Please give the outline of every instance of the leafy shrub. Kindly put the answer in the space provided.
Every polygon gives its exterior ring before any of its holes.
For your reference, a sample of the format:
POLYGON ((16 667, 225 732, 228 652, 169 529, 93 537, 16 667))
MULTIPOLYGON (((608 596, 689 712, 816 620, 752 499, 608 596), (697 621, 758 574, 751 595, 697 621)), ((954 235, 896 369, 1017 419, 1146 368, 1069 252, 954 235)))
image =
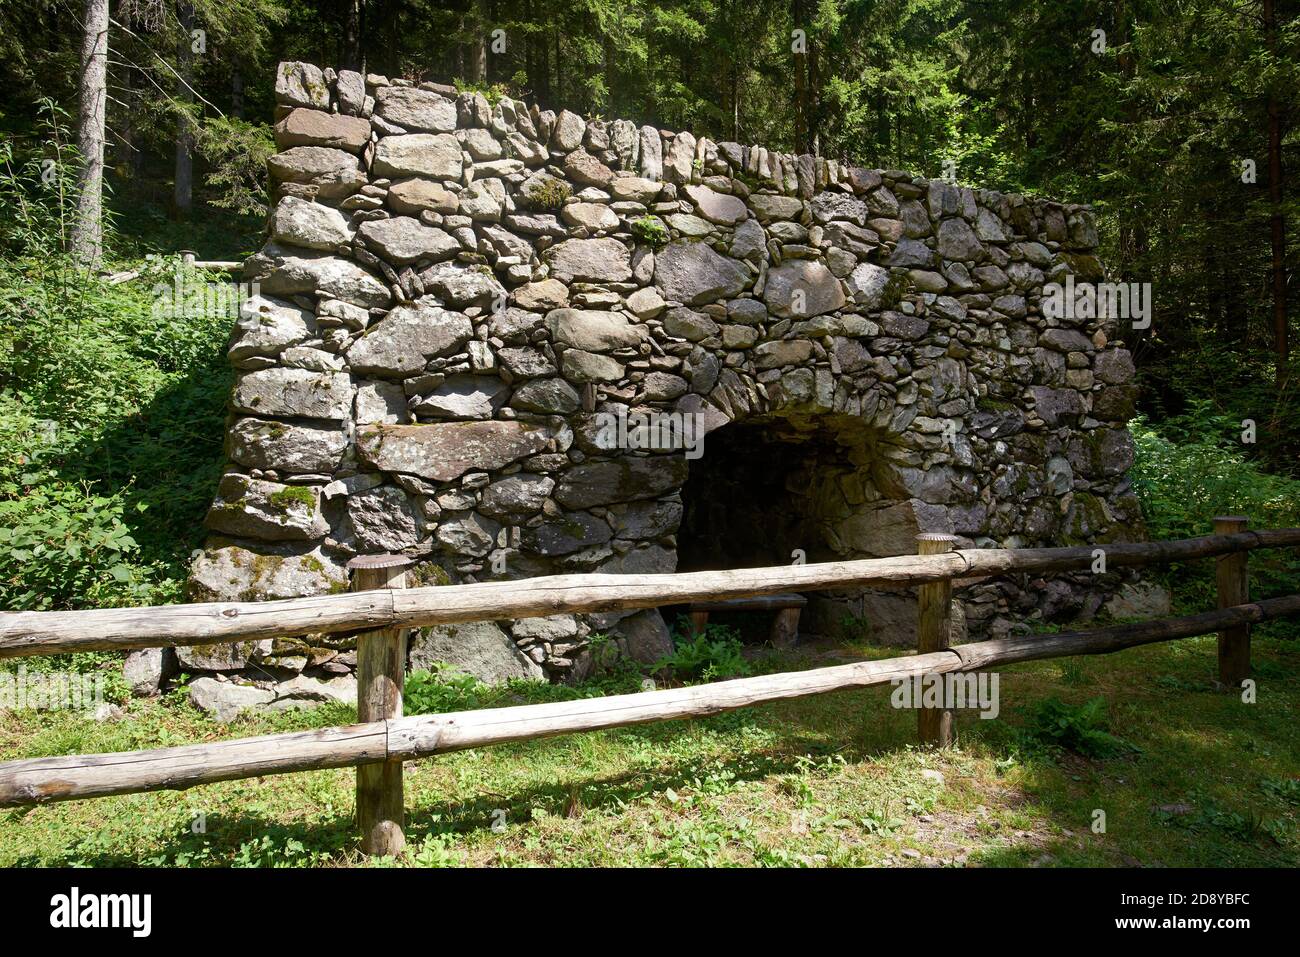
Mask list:
POLYGON ((63 253, 69 237, 77 205, 76 171, 78 156, 68 114, 50 99, 45 97, 38 105, 39 119, 32 138, 42 147, 24 156, 15 156, 13 139, 0 137, 0 251, 8 258, 29 257, 40 260, 63 253))
POLYGON ((1300 525, 1300 481, 1266 472, 1245 457, 1244 446, 1231 444, 1230 437, 1240 432, 1240 425, 1210 411, 1206 404, 1199 404, 1193 413, 1171 419, 1157 427, 1140 417, 1129 425, 1137 446, 1132 480, 1153 538, 1185 537, 1207 533, 1216 514, 1246 514, 1257 527, 1300 525))
POLYGON ((122 518, 125 506, 120 496, 95 496, 88 487, 63 482, 48 473, 34 472, 21 476, 22 485, 3 484, 0 493, 0 575, 0 603, 10 610, 45 609, 80 604, 113 604, 125 598, 145 599, 150 595, 147 572, 133 563, 139 548, 122 518))
POLYGON ((153 315, 148 288, 135 283, 112 287, 82 273, 74 292, 65 287, 69 262, 38 268, 21 262, 0 265, 0 442, 0 538, 8 547, 0 559, 0 604, 16 608, 98 606, 179 599, 189 552, 200 544, 203 517, 223 461, 224 406, 230 380, 222 350, 232 321, 227 317, 153 315))
MULTIPOLYGON (((40 155, 19 163, 7 143, 0 147, 0 245, 7 255, 0 263, 0 561, 0 608, 75 608, 176 601, 181 598, 189 555, 202 538, 202 520, 223 462, 224 407, 231 377, 223 352, 234 319, 198 309, 158 309, 159 285, 194 288, 208 277, 183 270, 176 258, 144 263, 139 281, 114 284, 77 266, 64 252, 68 217, 66 193, 43 182, 40 155)), ((114 237, 109 223, 105 241, 111 248, 114 237)))
POLYGON ((735 630, 723 625, 709 623, 697 634, 691 635, 689 620, 682 618, 673 633, 674 653, 655 663, 654 670, 669 670, 679 679, 685 681, 712 681, 748 675, 751 668, 742 653, 742 645, 735 630))
POLYGON ((499 83, 490 84, 477 81, 470 81, 457 77, 452 81, 458 92, 465 93, 481 93, 490 105, 495 107, 497 103, 510 94, 510 90, 506 85, 499 83))
POLYGON ((1265 793, 1282 802, 1296 806, 1300 806, 1300 778, 1284 778, 1278 779, 1270 778, 1261 781, 1261 788, 1265 793))
MULTIPOLYGON (((1240 444, 1233 445, 1230 437, 1240 433, 1240 424, 1200 403, 1195 404, 1192 412, 1156 426, 1140 418, 1129 424, 1137 447, 1131 476, 1152 539, 1184 538, 1209 534, 1215 515, 1240 514, 1248 516, 1253 527, 1292 527, 1300 525, 1300 480, 1268 473, 1247 457, 1240 444)), ((1264 598, 1293 593, 1300 582, 1300 551, 1288 549, 1251 552, 1252 597, 1264 598)), ((1195 562, 1150 572, 1164 577, 1184 605, 1199 609, 1212 605, 1216 594, 1212 562, 1195 562)), ((1297 629, 1293 622, 1270 623, 1280 633, 1297 629)))
POLYGON ((445 663, 435 663, 432 669, 427 671, 414 671, 406 676, 403 702, 404 714, 442 713, 476 709, 483 706, 483 699, 490 694, 492 689, 474 676, 462 672, 445 663))
POLYGON ((207 184, 218 192, 212 200, 213 205, 241 214, 263 215, 268 211, 267 161, 276 151, 271 128, 264 124, 251 123, 232 117, 206 117, 198 130, 197 149, 212 168, 206 179, 207 184))
POLYGON ((663 222, 656 217, 647 215, 633 221, 630 225, 631 230, 634 236, 641 241, 655 247, 663 246, 667 243, 670 237, 667 229, 663 222))
POLYGON ((543 178, 541 182, 530 190, 526 197, 526 204, 539 211, 550 211, 554 212, 560 210, 571 195, 571 188, 567 183, 561 180, 552 178, 543 178))
POLYGON ((1067 750, 1089 757, 1103 759, 1137 751, 1136 746, 1109 732, 1105 698, 1099 697, 1091 699, 1080 705, 1070 705, 1052 696, 1036 703, 1029 709, 1029 723, 1025 731, 1026 743, 1052 751, 1067 750))
POLYGON ((872 639, 873 629, 870 621, 866 618, 851 614, 846 614, 841 617, 840 622, 841 631, 845 638, 852 642, 868 642, 872 639))

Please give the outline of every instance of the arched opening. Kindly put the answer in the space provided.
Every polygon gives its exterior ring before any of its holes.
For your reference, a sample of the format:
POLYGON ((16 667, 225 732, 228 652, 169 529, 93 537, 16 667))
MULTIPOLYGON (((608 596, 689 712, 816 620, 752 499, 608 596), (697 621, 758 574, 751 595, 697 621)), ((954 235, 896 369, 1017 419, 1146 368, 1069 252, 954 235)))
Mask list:
MULTIPOLYGON (((683 514, 677 540, 678 570, 684 572, 790 564, 799 559, 811 563, 898 552, 896 540, 871 542, 873 516, 883 516, 893 503, 879 491, 871 472, 877 458, 872 431, 857 417, 826 415, 794 418, 770 414, 745 419, 708 433, 702 457, 691 462, 688 479, 682 489, 683 514)), ((803 637, 839 637, 854 627, 848 622, 861 607, 861 591, 808 593, 799 629, 803 637)), ((770 611, 711 611, 709 621, 736 627, 747 643, 767 640, 773 615, 770 611)), ((686 605, 669 610, 675 616, 690 611, 686 605)))

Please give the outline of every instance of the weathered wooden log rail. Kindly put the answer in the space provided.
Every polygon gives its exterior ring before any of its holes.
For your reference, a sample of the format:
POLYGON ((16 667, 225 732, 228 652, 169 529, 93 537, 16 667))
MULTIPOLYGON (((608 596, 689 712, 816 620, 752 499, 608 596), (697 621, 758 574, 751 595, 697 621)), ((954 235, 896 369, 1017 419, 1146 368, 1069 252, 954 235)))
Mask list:
POLYGON ((1102 549, 1108 568, 1170 563, 1233 554, 1258 548, 1300 546, 1300 529, 1250 531, 1172 541, 1038 549, 960 549, 945 553, 801 565, 672 574, 624 575, 576 574, 497 582, 370 591, 263 602, 204 603, 64 612, 0 612, 0 658, 85 651, 127 650, 390 628, 407 628, 477 621, 639 609, 690 602, 858 586, 906 586, 1017 573, 1034 574, 1090 569, 1102 549))
MULTIPOLYGON (((0 808, 189 787, 225 780, 348 766, 358 767, 357 805, 364 851, 392 855, 403 848, 401 762, 447 752, 544 737, 706 715, 784 699, 877 685, 916 676, 976 671, 1033 659, 1110 653, 1135 646, 1219 632, 1219 684, 1234 689, 1249 675, 1249 625, 1300 613, 1300 595, 1249 602, 1246 555, 1255 548, 1300 546, 1300 529, 1246 531, 1242 517, 1216 518, 1215 535, 1178 541, 1074 548, 948 551, 952 538, 932 535, 919 536, 922 555, 813 565, 647 576, 570 575, 498 583, 406 589, 399 562, 359 559, 355 594, 260 603, 219 603, 101 611, 0 613, 0 657, 235 641, 307 633, 359 631, 359 724, 179 747, 119 753, 38 758, 0 763, 0 808), (921 586, 917 655, 665 690, 539 705, 406 717, 401 713, 401 655, 408 627, 481 620, 640 608, 858 585, 921 586), (1051 635, 1038 635, 947 646, 951 581, 1009 573, 1041 573, 1094 567, 1101 551, 1109 568, 1216 557, 1220 609, 1190 616, 1051 635)), ((951 711, 921 708, 917 722, 923 742, 943 746, 952 742, 951 711)))

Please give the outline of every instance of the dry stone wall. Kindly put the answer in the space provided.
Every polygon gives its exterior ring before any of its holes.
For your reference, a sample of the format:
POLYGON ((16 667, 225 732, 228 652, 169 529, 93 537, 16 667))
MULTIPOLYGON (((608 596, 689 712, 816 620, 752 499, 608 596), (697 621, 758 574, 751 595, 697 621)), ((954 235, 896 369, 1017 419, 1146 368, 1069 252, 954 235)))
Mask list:
MULTIPOLYGON (((244 269, 259 293, 244 303, 228 355, 237 372, 228 438, 229 464, 206 522, 213 535, 191 572, 195 600, 276 598, 345 590, 350 555, 401 550, 419 557, 419 582, 464 582, 577 571, 636 574, 674 570, 692 459, 681 450, 610 448, 600 437, 601 414, 680 413, 706 433, 736 424, 766 430, 773 442, 822 442, 821 467, 793 487, 815 558, 911 553, 917 531, 949 531, 980 547, 1116 541, 1142 532, 1137 504, 1125 474, 1132 461, 1133 363, 1114 320, 1044 316, 1045 283, 1103 279, 1089 209, 664 131, 623 120, 601 121, 444 87, 287 62, 279 66, 269 241, 244 269)), ((452 659, 484 676, 578 677, 594 666, 585 639, 610 633, 624 652, 650 662, 669 648, 663 618, 655 612, 560 617, 425 630, 412 642, 412 665, 452 659)), ((965 626, 973 636, 1002 633, 1025 614, 1093 613, 1117 585, 1117 576, 986 582, 960 591, 965 626)), ((188 671, 341 674, 353 663, 347 647, 326 639, 181 649, 188 671)), ((905 595, 864 593, 825 597, 806 620, 831 632, 847 611, 866 612, 886 640, 915 613, 905 595)))

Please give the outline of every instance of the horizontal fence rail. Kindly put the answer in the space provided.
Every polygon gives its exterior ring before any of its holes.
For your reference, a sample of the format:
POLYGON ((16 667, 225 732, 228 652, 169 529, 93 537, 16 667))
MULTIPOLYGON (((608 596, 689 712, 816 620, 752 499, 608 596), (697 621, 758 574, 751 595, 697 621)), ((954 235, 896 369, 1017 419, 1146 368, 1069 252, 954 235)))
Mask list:
MULTIPOLYGON (((1218 632, 1218 687, 1239 688, 1250 673, 1250 625, 1300 613, 1300 595, 1249 602, 1248 553, 1257 548, 1300 546, 1300 529, 1248 530, 1243 516, 1216 517, 1213 535, 1175 541, 1035 549, 957 549, 953 535, 919 534, 917 555, 819 564, 658 575, 568 575, 465 585, 406 588, 405 556, 369 556, 352 560, 354 593, 266 602, 218 603, 81 611, 0 613, 0 658, 215 643, 318 633, 358 634, 358 725, 134 752, 22 759, 0 764, 0 808, 162 790, 179 790, 220 781, 338 767, 357 767, 357 817, 366 854, 397 854, 403 849, 403 761, 464 749, 711 714, 774 701, 882 684, 918 676, 973 672, 1029 660, 1108 653, 1147 644, 1218 632), (402 717, 402 697, 407 629, 420 626, 714 602, 856 586, 918 587, 917 655, 626 695, 476 711, 402 717), (1215 558, 1219 609, 1195 615, 1060 634, 1032 635, 949 646, 952 582, 1008 574, 1038 574, 1095 568, 1100 551, 1108 568, 1215 558)), ((952 710, 926 705, 917 710, 921 743, 943 747, 953 741, 952 710)))
POLYGON ((122 650, 204 644, 312 634, 417 627, 478 621, 640 609, 689 602, 870 585, 903 586, 1017 573, 1038 574, 1091 568, 1100 547, 1108 567, 1148 565, 1214 557, 1262 548, 1300 545, 1300 529, 1250 531, 1172 541, 1037 549, 964 549, 937 554, 722 571, 640 575, 576 574, 483 583, 371 591, 263 602, 222 602, 80 611, 0 612, 0 658, 88 651, 122 650))
POLYGON ((371 723, 153 750, 17 760, 0 764, 0 808, 159 790, 179 790, 219 781, 417 758, 471 748, 713 714, 780 700, 884 684, 918 675, 966 672, 1043 658, 1110 653, 1137 646, 1195 636, 1300 613, 1300 594, 1180 618, 1123 625, 1089 631, 976 642, 929 654, 906 656, 666 690, 553 703, 406 717, 371 723))

